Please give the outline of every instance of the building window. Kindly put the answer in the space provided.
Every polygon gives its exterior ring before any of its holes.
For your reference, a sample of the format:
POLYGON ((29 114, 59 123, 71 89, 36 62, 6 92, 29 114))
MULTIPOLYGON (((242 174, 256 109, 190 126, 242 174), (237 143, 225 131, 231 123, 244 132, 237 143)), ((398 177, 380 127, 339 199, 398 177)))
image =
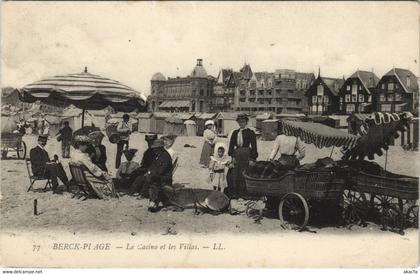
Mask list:
POLYGON ((380 102, 385 102, 386 100, 386 96, 384 94, 380 94, 380 102))
POLYGON ((352 87, 352 95, 357 95, 358 85, 357 84, 353 84, 352 87))
POLYGON ((395 105, 395 111, 398 112, 405 111, 404 105, 395 105))
POLYGON ((249 98, 249 102, 255 102, 255 98, 249 98))
POLYGON ((394 95, 392 94, 388 94, 387 97, 387 101, 392 101, 390 102, 394 101, 394 95))
POLYGON ((246 94, 244 90, 241 90, 240 92, 240 96, 245 96, 246 94))
POLYGON ((350 94, 346 94, 345 97, 345 102, 350 102, 350 94))
POLYGON ((327 103, 328 105, 329 101, 329 97, 328 96, 324 96, 324 103, 327 103))
POLYGON ((391 104, 382 104, 381 107, 381 111, 386 112, 391 112, 391 104))
POLYGON ((321 113, 323 109, 322 106, 323 105, 318 105, 317 110, 320 114, 321 113))
POLYGON ((267 95, 271 96, 272 95, 272 91, 270 90, 268 90, 267 93, 267 95))
POLYGON ((357 102, 357 94, 352 94, 352 102, 357 102))
POLYGON ((346 107, 346 112, 349 113, 353 113, 355 110, 355 105, 353 104, 347 104, 346 107))
MULTIPOLYGON (((250 91, 250 96, 255 97, 255 91, 250 91)), ((244 93, 245 93, 245 92, 244 91, 244 93)))
POLYGON ((395 101, 401 101, 402 99, 402 97, 400 93, 396 93, 395 96, 395 101))
POLYGON ((363 94, 359 94, 359 102, 364 102, 364 95, 363 94))
POLYGON ((410 88, 411 82, 411 80, 409 76, 407 76, 406 82, 407 88, 410 88))
POLYGON ((388 83, 388 90, 393 90, 394 88, 394 83, 388 83))
POLYGON ((317 95, 319 96, 323 96, 324 94, 324 88, 322 84, 319 84, 317 87, 317 95))
POLYGON ((372 100, 372 95, 368 95, 368 102, 371 102, 372 100))
POLYGON ((307 82, 308 81, 304 80, 302 82, 302 88, 305 89, 307 88, 307 82))
POLYGON ((349 85, 347 85, 346 89, 347 87, 347 91, 350 91, 351 90, 351 86, 349 85))
POLYGON ((204 94, 204 90, 202 89, 200 89, 200 96, 203 96, 204 94))
POLYGON ((340 103, 343 103, 343 97, 340 97, 339 101, 340 99, 340 103))
POLYGON ((317 109, 317 106, 315 105, 313 105, 311 109, 313 113, 314 112, 315 113, 317 109))
POLYGON ((239 101, 241 102, 245 102, 245 98, 240 98, 239 101))
POLYGON ((385 85, 384 82, 381 86, 382 90, 385 90, 385 85))

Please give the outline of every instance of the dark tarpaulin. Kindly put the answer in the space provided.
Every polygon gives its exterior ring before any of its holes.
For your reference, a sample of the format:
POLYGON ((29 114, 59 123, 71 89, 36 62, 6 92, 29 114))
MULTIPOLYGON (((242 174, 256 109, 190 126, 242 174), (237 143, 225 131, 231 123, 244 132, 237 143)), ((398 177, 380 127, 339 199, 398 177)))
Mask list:
POLYGON ((285 134, 291 136, 299 137, 302 141, 309 144, 313 144, 319 148, 335 146, 340 147, 342 146, 347 148, 352 146, 357 142, 358 137, 337 129, 329 127, 319 123, 305 122, 294 121, 284 120, 282 123, 283 129, 285 134))

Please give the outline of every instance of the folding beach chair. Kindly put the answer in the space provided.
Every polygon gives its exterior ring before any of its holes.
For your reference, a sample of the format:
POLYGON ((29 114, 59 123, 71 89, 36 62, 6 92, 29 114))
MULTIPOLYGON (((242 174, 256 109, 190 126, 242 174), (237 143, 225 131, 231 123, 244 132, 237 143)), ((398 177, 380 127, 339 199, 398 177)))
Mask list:
POLYGON ((40 181, 47 180, 47 181, 43 190, 46 191, 47 187, 51 187, 52 189, 52 183, 50 178, 46 176, 35 176, 32 171, 30 159, 26 158, 25 157, 25 162, 28 174, 29 179, 30 181, 30 185, 26 192, 29 192, 32 188, 33 186, 36 181, 40 181))
POLYGON ((88 198, 89 196, 93 196, 91 187, 84 173, 85 167, 82 165, 77 164, 73 163, 69 163, 69 166, 70 172, 72 176, 72 184, 78 187, 78 191, 74 194, 72 198, 73 198, 78 195, 81 196, 85 196, 84 200, 88 198))

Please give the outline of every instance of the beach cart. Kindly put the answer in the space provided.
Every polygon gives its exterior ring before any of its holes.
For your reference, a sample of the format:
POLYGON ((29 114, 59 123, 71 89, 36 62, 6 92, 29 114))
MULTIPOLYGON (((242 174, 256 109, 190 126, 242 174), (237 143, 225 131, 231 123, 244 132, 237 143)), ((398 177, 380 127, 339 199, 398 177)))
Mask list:
POLYGON ((8 152, 12 151, 16 152, 16 155, 18 159, 25 159, 26 155, 27 148, 25 143, 22 139, 22 135, 19 133, 10 133, 2 132, 1 135, 1 141, 2 155, 4 158, 7 156, 8 152))

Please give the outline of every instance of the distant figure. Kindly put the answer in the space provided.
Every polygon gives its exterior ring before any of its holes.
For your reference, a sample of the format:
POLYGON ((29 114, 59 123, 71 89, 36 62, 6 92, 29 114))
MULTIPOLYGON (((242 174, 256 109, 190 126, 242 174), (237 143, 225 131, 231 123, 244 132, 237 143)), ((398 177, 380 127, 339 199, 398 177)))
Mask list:
POLYGON ((68 121, 64 121, 63 126, 59 131, 58 135, 57 140, 60 140, 62 144, 61 143, 62 151, 62 157, 65 158, 70 158, 70 148, 72 140, 72 135, 73 131, 69 125, 69 123, 68 121))
POLYGON ((108 173, 102 170, 95 165, 87 154, 87 150, 88 146, 92 141, 90 138, 84 135, 79 135, 74 138, 76 151, 75 149, 70 162, 82 165, 87 169, 84 173, 92 189, 98 198, 101 199, 115 198, 117 196, 114 185, 112 179, 108 173))
POLYGON ((118 169, 121 163, 121 160, 122 152, 124 149, 124 145, 126 150, 127 149, 129 148, 129 138, 131 131, 130 127, 128 122, 129 122, 130 117, 127 113, 123 115, 123 120, 118 124, 117 128, 117 132, 121 133, 120 134, 120 139, 117 144, 117 149, 115 167, 118 169))
POLYGON ((106 171, 107 172, 108 170, 106 165, 107 159, 106 147, 102 144, 102 141, 105 135, 100 131, 95 131, 90 133, 89 132, 88 136, 92 141, 92 142, 88 147, 87 152, 90 156, 93 163, 99 167, 102 171, 106 171))
POLYGON ((44 119, 42 119, 41 122, 41 124, 39 128, 38 134, 41 135, 49 135, 49 123, 44 119))
POLYGON ((203 133, 204 140, 204 144, 203 145, 200 159, 200 163, 203 167, 207 168, 209 164, 210 160, 210 157, 213 153, 214 143, 216 138, 216 134, 214 130, 213 131, 214 122, 211 120, 209 120, 205 122, 205 126, 206 128, 203 133))
POLYGON ((68 192, 69 188, 68 179, 62 165, 58 161, 58 157, 54 156, 57 159, 51 160, 45 148, 46 143, 47 145, 48 136, 44 135, 40 135, 38 138, 38 145, 30 150, 30 160, 33 174, 36 176, 50 178, 52 182, 53 193, 57 193, 58 182, 57 177, 61 180, 66 187, 68 192))

